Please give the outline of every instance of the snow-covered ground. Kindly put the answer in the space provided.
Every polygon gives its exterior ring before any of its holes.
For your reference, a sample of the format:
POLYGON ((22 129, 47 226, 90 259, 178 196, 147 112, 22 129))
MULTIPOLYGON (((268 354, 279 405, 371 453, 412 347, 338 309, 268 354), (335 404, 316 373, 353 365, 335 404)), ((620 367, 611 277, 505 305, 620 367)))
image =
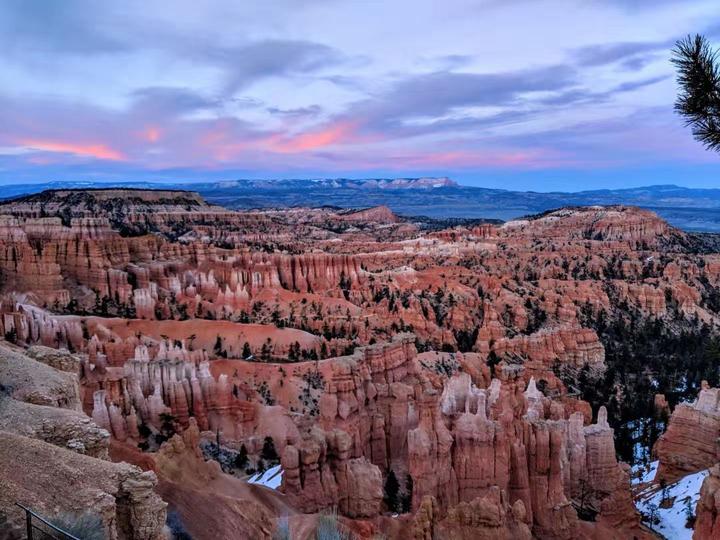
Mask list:
POLYGON ((646 465, 639 464, 632 467, 631 478, 632 485, 642 484, 651 482, 654 478, 658 467, 658 461, 653 461, 646 465))
MULTIPOLYGON (((668 508, 661 508, 663 496, 662 490, 658 484, 654 484, 643 491, 636 497, 635 504, 643 517, 643 521, 648 521, 650 513, 654 513, 659 522, 651 524, 652 528, 669 540, 692 540, 693 530, 686 528, 688 501, 694 515, 699 497, 700 488, 709 471, 705 470, 684 477, 678 481, 667 486, 667 496, 672 502, 672 506, 668 508)), ((647 481, 652 479, 657 468, 657 461, 651 464, 652 473, 646 472, 643 481, 647 481)))
POLYGON ((262 485, 273 489, 277 489, 281 485, 283 473, 280 464, 269 469, 262 473, 258 473, 250 477, 247 481, 248 483, 262 485))

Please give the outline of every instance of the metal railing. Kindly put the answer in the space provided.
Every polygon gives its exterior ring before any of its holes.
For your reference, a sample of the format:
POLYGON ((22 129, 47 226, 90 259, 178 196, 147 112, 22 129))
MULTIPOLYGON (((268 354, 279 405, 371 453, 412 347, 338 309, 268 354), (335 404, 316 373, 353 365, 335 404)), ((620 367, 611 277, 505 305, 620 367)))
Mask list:
POLYGON ((15 504, 25 512, 26 532, 27 540, 83 540, 65 531, 54 525, 28 508, 18 503, 15 504))

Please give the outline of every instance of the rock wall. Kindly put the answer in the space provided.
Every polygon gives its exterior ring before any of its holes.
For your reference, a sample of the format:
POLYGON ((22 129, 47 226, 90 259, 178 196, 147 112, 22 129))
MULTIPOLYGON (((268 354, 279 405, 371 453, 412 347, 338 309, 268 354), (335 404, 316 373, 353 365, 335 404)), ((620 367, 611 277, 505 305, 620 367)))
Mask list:
POLYGON ((720 389, 711 388, 704 382, 703 387, 694 403, 680 403, 673 411, 666 430, 655 445, 654 453, 660 461, 656 477, 671 482, 682 476, 708 468, 718 462, 720 447, 718 440, 720 436, 720 389))
POLYGON ((717 464, 710 468, 709 474, 704 481, 702 485, 699 498, 696 509, 696 517, 693 540, 710 540, 720 537, 720 465, 717 464))

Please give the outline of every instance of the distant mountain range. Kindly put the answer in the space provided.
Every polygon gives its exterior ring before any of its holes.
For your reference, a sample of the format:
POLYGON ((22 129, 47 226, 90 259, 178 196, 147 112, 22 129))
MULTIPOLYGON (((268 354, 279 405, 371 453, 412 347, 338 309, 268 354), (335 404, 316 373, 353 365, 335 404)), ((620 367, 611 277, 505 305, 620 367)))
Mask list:
MULTIPOLYGON (((686 188, 673 185, 660 185, 637 188, 596 190, 571 193, 561 192, 526 192, 463 186, 448 178, 428 178, 368 179, 343 179, 234 180, 218 182, 190 183, 117 182, 111 185, 134 188, 187 189, 197 191, 210 202, 237 209, 248 208, 303 206, 335 206, 345 208, 357 208, 385 205, 401 215, 426 216, 436 218, 487 218, 507 220, 564 206, 578 206, 618 204, 640 206, 654 211, 674 225, 687 230, 720 232, 720 189, 702 189, 686 188)), ((54 182, 44 184, 0 186, 0 198, 8 198, 49 189, 107 187, 111 184, 84 182, 54 182)))

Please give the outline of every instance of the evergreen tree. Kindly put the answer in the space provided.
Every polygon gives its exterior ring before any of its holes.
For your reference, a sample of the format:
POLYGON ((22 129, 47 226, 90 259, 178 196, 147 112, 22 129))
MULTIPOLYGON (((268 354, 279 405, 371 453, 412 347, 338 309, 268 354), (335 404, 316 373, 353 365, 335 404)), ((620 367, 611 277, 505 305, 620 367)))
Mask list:
POLYGON ((265 437, 263 447, 261 451, 261 458, 265 461, 273 463, 279 463, 279 455, 278 455, 275 447, 273 438, 270 436, 265 437))
POLYGON ((260 357, 263 362, 267 362, 270 361, 271 357, 271 353, 270 338, 268 338, 267 342, 262 345, 261 350, 260 357))
POLYGON ((413 484, 413 480, 409 473, 406 477, 405 493, 403 495, 401 499, 402 512, 407 513, 411 512, 412 508, 413 484))
POLYGON ((17 343, 17 330, 13 327, 5 333, 5 340, 11 343, 17 343))
POLYGON ((223 345, 223 341, 220 335, 217 335, 215 344, 213 349, 216 356, 221 357, 227 357, 227 353, 224 350, 223 345))
POLYGON ((248 455, 246 445, 242 444, 238 453, 235 459, 235 466, 238 468, 243 469, 247 466, 248 462, 248 455))
POLYGON ((487 358, 486 362, 490 370, 491 377, 495 377, 495 367, 500 363, 500 359, 497 355, 494 350, 491 350, 487 358))
POLYGON ((385 492, 384 502, 390 511, 397 512, 398 508, 399 483, 393 470, 390 470, 387 477, 384 488, 385 492))

